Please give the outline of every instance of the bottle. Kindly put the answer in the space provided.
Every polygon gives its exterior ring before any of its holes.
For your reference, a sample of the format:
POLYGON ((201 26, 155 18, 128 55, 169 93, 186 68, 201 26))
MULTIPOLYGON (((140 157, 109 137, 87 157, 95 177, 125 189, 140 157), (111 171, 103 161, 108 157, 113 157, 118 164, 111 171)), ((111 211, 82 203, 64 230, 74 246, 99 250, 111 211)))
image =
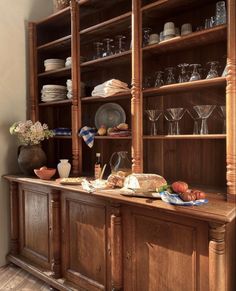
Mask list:
POLYGON ((94 173, 95 179, 99 179, 101 172, 101 155, 100 153, 96 153, 96 160, 94 169, 94 173))
POLYGON ((68 161, 68 159, 62 159, 61 158, 60 163, 58 163, 57 167, 60 178, 68 178, 70 173, 71 168, 71 164, 68 161))

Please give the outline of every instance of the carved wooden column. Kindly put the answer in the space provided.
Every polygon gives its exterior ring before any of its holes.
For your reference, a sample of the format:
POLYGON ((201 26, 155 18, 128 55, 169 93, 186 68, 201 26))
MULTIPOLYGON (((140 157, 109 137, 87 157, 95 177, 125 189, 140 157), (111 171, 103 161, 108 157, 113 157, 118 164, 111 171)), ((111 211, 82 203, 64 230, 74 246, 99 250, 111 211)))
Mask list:
POLYGON ((142 138, 143 134, 143 120, 142 97, 142 77, 141 79, 142 71, 142 65, 140 53, 141 49, 141 32, 142 32, 140 20, 140 0, 133 0, 132 3, 132 65, 132 87, 131 91, 132 97, 131 101, 132 135, 132 172, 138 173, 143 171, 143 142, 142 138))
POLYGON ((71 4, 71 47, 72 65, 71 69, 72 83, 72 97, 73 95, 72 102, 71 114, 72 130, 72 173, 77 177, 82 171, 82 147, 81 140, 78 136, 78 131, 81 127, 82 122, 81 119, 81 112, 80 89, 80 49, 79 28, 80 30, 79 23, 79 6, 76 0, 72 0, 70 6, 71 4))
POLYGON ((36 45, 37 47, 36 30, 35 23, 31 22, 28 25, 29 46, 29 61, 30 59, 29 68, 29 75, 28 75, 30 87, 29 94, 30 92, 29 100, 27 100, 28 106, 26 107, 31 109, 28 113, 27 111, 27 117, 28 117, 34 122, 38 120, 38 92, 37 71, 37 66, 36 45))
POLYGON ((225 225, 218 224, 214 223, 210 223, 209 238, 209 290, 212 291, 225 291, 226 289, 226 270, 225 266, 226 262, 225 245, 225 225))
POLYGON ((10 243, 10 254, 15 255, 17 255, 19 252, 19 198, 18 187, 18 183, 14 182, 10 182, 10 212, 11 220, 10 243))
POLYGON ((113 208, 112 214, 111 217, 111 275, 112 287, 112 291, 115 291, 122 290, 122 226, 121 222, 120 209, 118 208, 113 208))
POLYGON ((226 100, 226 109, 227 107, 226 115, 227 123, 226 121, 227 135, 227 145, 226 149, 227 159, 227 197, 228 201, 236 201, 236 51, 235 47, 236 39, 236 5, 235 0, 228 0, 228 40, 227 65, 228 73, 227 77, 226 100))
POLYGON ((60 278, 61 276, 61 240, 60 229, 61 225, 60 216, 60 191, 53 189, 52 189, 49 197, 50 201, 49 211, 50 215, 50 238, 51 266, 51 270, 52 268, 54 278, 60 278))

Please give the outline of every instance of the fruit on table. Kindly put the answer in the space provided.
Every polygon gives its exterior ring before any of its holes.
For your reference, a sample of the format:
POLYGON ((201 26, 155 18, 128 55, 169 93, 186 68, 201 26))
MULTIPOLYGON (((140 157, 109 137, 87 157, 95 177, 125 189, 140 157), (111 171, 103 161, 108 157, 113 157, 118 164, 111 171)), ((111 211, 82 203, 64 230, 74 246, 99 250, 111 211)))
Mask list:
POLYGON ((172 184, 171 186, 173 190, 175 193, 183 193, 187 191, 188 189, 188 184, 182 181, 177 181, 173 183, 172 184))
POLYGON ((106 135, 107 131, 105 126, 102 125, 98 130, 98 132, 97 130, 98 135, 102 136, 106 135))
POLYGON ((46 166, 42 166, 40 169, 40 170, 44 170, 48 168, 46 166))
POLYGON ((205 199, 206 198, 206 194, 202 191, 196 189, 192 190, 193 189, 188 189, 188 190, 182 193, 180 193, 180 198, 184 201, 193 201, 201 199, 205 199))

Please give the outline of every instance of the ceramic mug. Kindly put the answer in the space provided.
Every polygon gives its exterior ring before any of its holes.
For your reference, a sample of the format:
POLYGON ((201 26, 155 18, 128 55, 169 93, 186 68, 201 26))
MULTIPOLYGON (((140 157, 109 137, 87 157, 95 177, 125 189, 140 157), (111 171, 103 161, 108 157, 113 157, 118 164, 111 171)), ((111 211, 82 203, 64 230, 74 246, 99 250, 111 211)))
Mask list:
POLYGON ((149 38, 149 44, 154 44, 159 42, 159 35, 155 33, 153 34, 151 34, 149 38))

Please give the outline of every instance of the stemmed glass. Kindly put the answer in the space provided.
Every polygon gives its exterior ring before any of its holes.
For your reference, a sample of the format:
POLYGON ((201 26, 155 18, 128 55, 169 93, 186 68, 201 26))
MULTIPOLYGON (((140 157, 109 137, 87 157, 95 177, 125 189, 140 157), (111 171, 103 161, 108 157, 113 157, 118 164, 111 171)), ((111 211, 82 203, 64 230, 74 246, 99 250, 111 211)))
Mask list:
POLYGON ((116 53, 121 53, 125 51, 124 44, 125 44, 124 41, 126 38, 126 36, 122 35, 117 35, 116 38, 118 42, 118 47, 117 45, 116 53))
POLYGON ((104 51, 102 56, 105 57, 109 56, 113 54, 111 47, 111 43, 113 42, 113 39, 109 38, 105 38, 104 40, 104 42, 105 40, 106 50, 104 51))
POLYGON ((163 74, 165 73, 162 71, 158 71, 154 74, 156 75, 155 82, 154 86, 158 88, 164 85, 163 74))
POLYGON ((193 67, 193 71, 192 73, 189 81, 193 81, 200 80, 201 78, 201 77, 198 71, 198 67, 199 68, 202 66, 199 64, 191 64, 190 67, 193 67))
POLYGON ((206 64, 210 64, 210 69, 207 75, 206 79, 210 79, 215 78, 219 76, 218 74, 217 67, 219 63, 220 62, 215 61, 211 61, 206 64))
POLYGON ((93 59, 97 59, 102 57, 102 49, 103 43, 99 42, 94 42, 94 44, 96 52, 94 56, 93 55, 93 59))
POLYGON ((184 114, 186 111, 186 109, 182 108, 170 108, 166 109, 169 114, 170 118, 171 116, 174 122, 173 134, 175 135, 179 135, 180 133, 179 122, 182 118, 184 114))
POLYGON ((170 135, 174 135, 175 134, 175 130, 174 125, 176 124, 174 124, 175 122, 172 115, 171 115, 167 110, 164 114, 165 119, 168 121, 168 133, 166 134, 170 135))
POLYGON ((223 128, 222 133, 225 134, 226 132, 226 106, 219 106, 219 112, 220 116, 223 120, 223 128))
POLYGON ((176 80, 175 79, 173 69, 174 71, 174 67, 170 67, 166 68, 167 72, 167 76, 166 83, 167 85, 176 83, 176 80))
POLYGON ((162 111, 161 110, 151 109, 149 110, 145 110, 145 114, 146 113, 148 117, 150 122, 151 122, 151 126, 150 135, 157 135, 157 128, 156 123, 160 117, 162 113, 162 111))
POLYGON ((152 29, 150 28, 143 28, 143 47, 148 45, 149 43, 150 33, 152 29))
POLYGON ((189 76, 187 70, 187 69, 189 66, 189 64, 185 63, 181 64, 179 64, 178 67, 180 68, 180 72, 179 77, 178 79, 179 83, 188 82, 189 80, 189 76))
POLYGON ((198 115, 201 120, 201 125, 200 134, 208 134, 208 129, 207 120, 212 113, 216 106, 214 105, 197 105, 193 107, 195 111, 196 111, 198 115))
POLYGON ((200 133, 199 129, 199 125, 198 125, 200 118, 197 112, 192 108, 190 108, 186 110, 187 112, 193 120, 194 122, 193 134, 198 134, 200 133))

